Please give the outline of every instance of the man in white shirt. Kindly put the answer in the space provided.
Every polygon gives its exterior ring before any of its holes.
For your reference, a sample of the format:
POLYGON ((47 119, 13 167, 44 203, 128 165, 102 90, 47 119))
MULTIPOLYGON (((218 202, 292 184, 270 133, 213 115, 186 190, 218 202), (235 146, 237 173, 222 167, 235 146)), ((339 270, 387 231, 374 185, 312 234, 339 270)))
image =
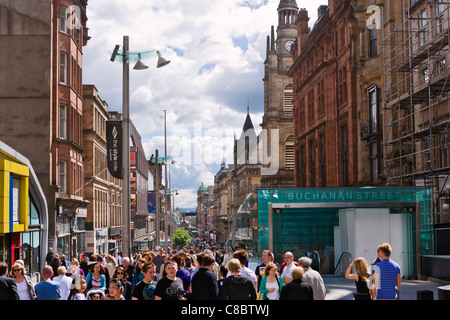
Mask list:
POLYGON ((285 284, 291 281, 292 278, 291 273, 291 269, 296 266, 294 262, 294 257, 292 253, 292 252, 287 251, 286 253, 285 251, 285 261, 286 265, 284 268, 281 276, 284 284, 285 284))
POLYGON ((120 251, 115 258, 116 261, 118 266, 122 265, 122 257, 120 251))
POLYGON ((72 284, 72 278, 66 276, 67 269, 63 266, 60 266, 57 271, 58 272, 58 276, 54 277, 53 280, 60 283, 61 296, 61 300, 67 300, 70 293, 71 288, 72 284))

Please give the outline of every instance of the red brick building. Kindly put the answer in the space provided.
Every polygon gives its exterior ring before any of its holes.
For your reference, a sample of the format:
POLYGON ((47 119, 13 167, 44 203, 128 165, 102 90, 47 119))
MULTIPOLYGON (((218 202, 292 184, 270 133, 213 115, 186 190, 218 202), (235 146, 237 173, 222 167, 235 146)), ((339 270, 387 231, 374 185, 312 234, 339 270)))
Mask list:
POLYGON ((289 71, 289 76, 293 78, 294 90, 294 100, 295 187, 324 187, 349 186, 357 183, 357 144, 359 132, 359 127, 357 123, 357 110, 356 93, 357 87, 355 67, 352 61, 352 53, 354 49, 353 36, 351 24, 354 14, 350 1, 330 0, 328 6, 320 6, 318 10, 318 18, 312 30, 308 27, 309 16, 305 9, 300 10, 297 19, 298 36, 291 52, 294 58, 294 63, 289 71))
POLYGON ((77 251, 84 250, 82 239, 78 239, 78 228, 84 228, 87 202, 84 197, 84 166, 85 150, 83 146, 83 111, 82 64, 83 48, 89 41, 86 12, 87 0, 42 0, 38 1, 16 0, 0 2, 0 51, 2 76, 0 80, 0 139, 13 147, 30 160, 45 194, 48 206, 48 242, 55 252, 69 256, 77 251))

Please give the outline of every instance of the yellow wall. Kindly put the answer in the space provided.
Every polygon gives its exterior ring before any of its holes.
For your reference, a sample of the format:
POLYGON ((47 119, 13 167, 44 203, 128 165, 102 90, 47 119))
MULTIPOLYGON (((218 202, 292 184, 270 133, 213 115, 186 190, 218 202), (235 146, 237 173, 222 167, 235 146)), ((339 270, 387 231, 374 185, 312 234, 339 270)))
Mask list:
POLYGON ((22 232, 28 230, 29 182, 29 167, 4 159, 0 159, 0 234, 3 234, 13 232, 22 232), (10 181, 11 173, 16 178, 20 179, 19 210, 19 224, 12 225, 10 218, 10 197, 12 190, 10 190, 10 181))

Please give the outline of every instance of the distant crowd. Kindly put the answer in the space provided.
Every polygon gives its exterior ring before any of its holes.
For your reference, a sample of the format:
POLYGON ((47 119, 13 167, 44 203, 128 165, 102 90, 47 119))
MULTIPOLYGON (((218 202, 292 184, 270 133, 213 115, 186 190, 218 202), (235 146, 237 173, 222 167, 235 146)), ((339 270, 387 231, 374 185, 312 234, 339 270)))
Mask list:
MULTIPOLYGON (((196 239, 190 247, 175 251, 166 252, 162 246, 135 254, 131 257, 123 257, 120 253, 116 256, 100 254, 81 254, 80 261, 74 257, 69 261, 65 255, 57 255, 50 247, 46 260, 47 264, 41 272, 42 281, 34 285, 21 260, 15 261, 9 273, 7 264, 0 262, 0 300, 326 300, 326 288, 321 274, 311 267, 312 259, 306 256, 295 261, 292 252, 284 252, 284 263, 278 265, 271 250, 263 250, 260 264, 253 270, 248 267, 249 257, 245 243, 239 243, 235 248, 220 246, 210 239, 196 239)), ((377 247, 378 259, 374 264, 373 273, 369 272, 368 262, 362 258, 355 259, 347 269, 345 277, 355 281, 356 291, 354 295, 355 300, 397 299, 396 287, 401 284, 400 267, 390 259, 392 248, 387 242, 377 247)))

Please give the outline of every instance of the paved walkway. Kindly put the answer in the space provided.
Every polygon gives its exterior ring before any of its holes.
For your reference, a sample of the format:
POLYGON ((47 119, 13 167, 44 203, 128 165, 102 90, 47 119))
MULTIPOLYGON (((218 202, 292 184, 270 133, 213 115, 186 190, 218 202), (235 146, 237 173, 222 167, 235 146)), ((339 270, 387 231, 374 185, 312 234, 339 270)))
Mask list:
MULTIPOLYGON (((355 291, 355 285, 354 281, 346 279, 345 277, 333 276, 323 276, 327 292, 326 300, 353 300, 353 294, 355 291)), ((417 292, 421 290, 429 290, 434 292, 434 300, 438 300, 438 287, 445 286, 446 284, 431 282, 432 281, 410 280, 402 279, 402 284, 399 288, 399 292, 400 300, 417 300, 417 292)))

